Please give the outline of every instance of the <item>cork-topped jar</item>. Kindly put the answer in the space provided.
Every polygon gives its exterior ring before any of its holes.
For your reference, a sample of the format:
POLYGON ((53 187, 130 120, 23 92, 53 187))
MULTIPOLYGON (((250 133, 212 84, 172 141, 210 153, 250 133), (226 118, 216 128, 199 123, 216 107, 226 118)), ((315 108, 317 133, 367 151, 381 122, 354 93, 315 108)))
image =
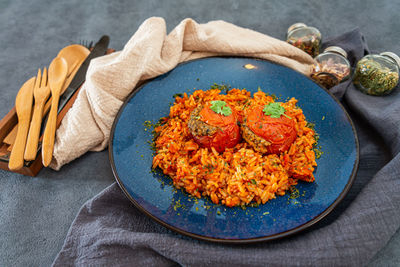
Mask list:
POLYGON ((339 84, 341 82, 349 78, 350 76, 351 68, 350 63, 347 58, 347 54, 345 50, 340 47, 336 46, 330 46, 325 49, 324 52, 319 55, 315 58, 316 63, 312 67, 312 71, 310 77, 322 86, 328 89, 339 84))
POLYGON ((292 45, 304 51, 313 57, 317 56, 319 53, 321 42, 321 34, 318 29, 314 27, 310 27, 303 23, 295 23, 288 28, 287 35, 287 42, 292 45))
POLYGON ((388 94, 395 88, 399 81, 399 77, 400 59, 397 55, 391 52, 385 52, 378 54, 371 54, 363 57, 357 64, 356 68, 354 72, 353 81, 354 85, 361 91, 366 94, 379 96, 388 94))

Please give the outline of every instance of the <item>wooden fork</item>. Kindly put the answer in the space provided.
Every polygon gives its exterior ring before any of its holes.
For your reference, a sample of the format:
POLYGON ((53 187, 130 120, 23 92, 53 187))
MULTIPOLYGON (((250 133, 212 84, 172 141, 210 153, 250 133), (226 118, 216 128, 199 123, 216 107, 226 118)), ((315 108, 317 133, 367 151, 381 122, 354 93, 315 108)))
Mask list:
POLYGON ((92 48, 93 42, 94 41, 90 41, 90 42, 86 40, 81 40, 80 39, 79 44, 89 49, 92 48))
POLYGON ((35 102, 34 107, 32 119, 30 126, 27 143, 24 156, 24 159, 28 161, 33 160, 36 158, 39 139, 41 125, 44 106, 46 102, 50 95, 50 88, 47 82, 47 70, 45 67, 41 76, 41 69, 38 70, 37 79, 35 86, 33 93, 35 102), (40 83, 40 86, 36 86, 36 85, 40 83))

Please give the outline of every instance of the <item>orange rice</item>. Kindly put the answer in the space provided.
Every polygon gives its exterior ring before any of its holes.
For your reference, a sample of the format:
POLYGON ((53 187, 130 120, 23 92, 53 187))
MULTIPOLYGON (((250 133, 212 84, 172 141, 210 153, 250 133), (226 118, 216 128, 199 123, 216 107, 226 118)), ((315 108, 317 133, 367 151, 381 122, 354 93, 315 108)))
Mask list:
POLYGON ((215 89, 204 91, 199 89, 189 96, 185 92, 183 97, 176 97, 174 105, 170 109, 169 117, 164 118, 162 125, 155 128, 156 139, 155 144, 156 151, 153 161, 153 168, 159 167, 166 175, 170 176, 175 187, 186 190, 189 194, 197 197, 206 196, 210 197, 213 203, 225 205, 229 207, 240 205, 247 205, 251 203, 264 204, 269 200, 274 199, 277 195, 282 196, 293 185, 297 184, 297 179, 293 178, 293 174, 303 180, 310 182, 314 181, 313 173, 316 163, 313 148, 315 141, 314 130, 306 126, 307 123, 301 109, 296 106, 297 100, 293 98, 282 104, 289 116, 295 120, 295 126, 297 133, 297 138, 285 153, 264 155, 256 151, 243 140, 233 148, 227 149, 222 153, 199 147, 191 138, 187 124, 192 110, 198 106, 212 100, 223 100, 236 110, 239 116, 243 116, 245 108, 254 105, 263 105, 274 102, 274 98, 259 90, 251 98, 251 93, 246 90, 233 89, 224 94, 220 94, 221 90, 215 89))

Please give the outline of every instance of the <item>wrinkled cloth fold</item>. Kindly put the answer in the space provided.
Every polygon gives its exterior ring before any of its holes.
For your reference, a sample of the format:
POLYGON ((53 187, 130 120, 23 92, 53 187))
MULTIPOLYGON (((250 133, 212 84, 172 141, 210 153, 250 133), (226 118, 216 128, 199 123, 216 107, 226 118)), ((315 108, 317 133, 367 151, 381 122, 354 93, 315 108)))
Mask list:
POLYGON ((72 107, 66 115, 57 131, 53 157, 50 167, 59 170, 62 166, 89 151, 100 151, 107 147, 111 128, 115 117, 124 100, 139 82, 158 76, 171 70, 179 63, 193 59, 221 55, 225 56, 229 55, 253 57, 265 59, 290 67, 306 75, 310 73, 310 65, 314 62, 311 56, 287 43, 258 32, 236 26, 223 21, 213 21, 206 24, 198 24, 191 19, 184 19, 171 33, 167 35, 165 21, 161 18, 150 18, 143 23, 121 51, 92 60, 86 76, 86 81, 72 107))
MULTIPOLYGON (((54 262, 54 266, 66 266, 70 265, 83 266, 125 266, 138 265, 161 266, 266 266, 365 266, 370 260, 388 241, 400 226, 400 194, 400 162, 399 149, 400 121, 399 117, 400 103, 399 87, 390 95, 383 97, 377 97, 365 95, 355 89, 350 80, 330 89, 334 94, 343 101, 356 126, 360 143, 360 165, 354 184, 344 199, 327 217, 308 229, 293 236, 278 240, 248 245, 225 245, 199 241, 172 232, 156 223, 136 209, 124 195, 115 182, 83 206, 74 221, 67 235, 64 245, 54 262)), ((360 31, 356 29, 337 37, 329 39, 323 45, 339 45, 347 50, 353 66, 365 54, 370 52, 360 31)))

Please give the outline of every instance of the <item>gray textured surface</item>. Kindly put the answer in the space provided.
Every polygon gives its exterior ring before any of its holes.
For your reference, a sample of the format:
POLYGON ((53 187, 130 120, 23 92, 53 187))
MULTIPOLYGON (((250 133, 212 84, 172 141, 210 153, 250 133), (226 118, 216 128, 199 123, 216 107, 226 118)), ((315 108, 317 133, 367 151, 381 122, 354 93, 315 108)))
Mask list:
MULTIPOLYGON (((35 74, 38 67, 46 66, 62 47, 80 39, 96 40, 104 33, 110 34, 112 47, 120 49, 145 19, 151 16, 165 17, 169 31, 184 18, 191 17, 199 22, 221 19, 283 39, 288 26, 295 22, 302 21, 318 27, 325 36, 337 35, 358 26, 367 39, 370 49, 378 51, 392 51, 399 54, 400 29, 400 1, 353 1, 340 4, 336 1, 254 1, 250 2, 238 1, 179 1, 167 1, 160 3, 156 1, 77 1, 59 2, 42 0, 29 2, 0 0, 0 43, 3 48, 0 52, 1 69, 0 74, 0 117, 4 116, 13 106, 16 93, 24 81, 35 74)), ((107 151, 97 153, 90 153, 62 168, 60 172, 44 169, 35 179, 0 170, 0 266, 45 266, 50 264, 61 247, 70 224, 83 203, 99 192, 114 180, 109 166, 107 151)), ((371 266, 396 266, 400 264, 400 230, 389 243, 372 259, 371 266)), ((380 151, 378 142, 362 149, 371 149, 372 154, 380 151)), ((371 155, 371 159, 366 160, 377 160, 376 156, 371 155)), ((371 175, 378 170, 371 168, 371 175)))

